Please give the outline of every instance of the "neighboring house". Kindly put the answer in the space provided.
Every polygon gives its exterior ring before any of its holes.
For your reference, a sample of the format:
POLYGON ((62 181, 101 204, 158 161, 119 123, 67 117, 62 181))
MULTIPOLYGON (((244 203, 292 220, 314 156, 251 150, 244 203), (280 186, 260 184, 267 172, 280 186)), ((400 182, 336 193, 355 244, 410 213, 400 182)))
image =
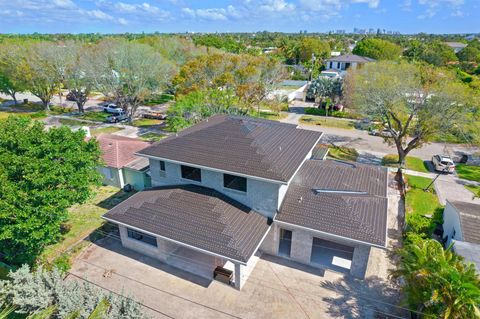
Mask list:
POLYGON ((446 42, 444 43, 453 49, 455 53, 457 53, 464 49, 467 45, 467 44, 459 42, 446 42))
POLYGON ((276 255, 315 267, 331 269, 364 278, 371 247, 386 247, 387 222, 387 170, 381 167, 325 160, 316 147, 323 133, 298 128, 294 125, 252 118, 217 115, 136 153, 149 159, 153 188, 136 194, 103 215, 105 219, 118 225, 123 246, 143 253, 185 270, 210 278, 217 266, 232 270, 235 285, 239 290, 247 279, 261 253, 276 255))
POLYGON ((308 88, 308 81, 294 80, 285 80, 279 84, 277 88, 270 93, 267 97, 269 99, 286 100, 288 103, 294 100, 305 101, 306 97, 306 93, 308 88))
POLYGON ((447 200, 443 215, 444 222, 443 225, 444 235, 446 238, 446 247, 453 243, 453 250, 458 254, 464 257, 466 261, 474 263, 478 272, 480 273, 480 205, 466 202, 450 201, 447 200))
POLYGON ((357 55, 353 54, 346 54, 330 58, 325 61, 327 71, 331 71, 334 70, 339 72, 342 74, 347 70, 351 68, 354 69, 361 67, 363 64, 376 61, 376 60, 370 58, 357 55))
POLYGON ((102 158, 105 165, 98 168, 103 177, 103 184, 114 186, 122 189, 125 185, 130 184, 136 190, 142 190, 151 186, 151 179, 149 175, 149 163, 148 159, 135 155, 135 153, 151 145, 150 143, 141 140, 110 134, 102 134, 96 137, 102 152, 102 158))

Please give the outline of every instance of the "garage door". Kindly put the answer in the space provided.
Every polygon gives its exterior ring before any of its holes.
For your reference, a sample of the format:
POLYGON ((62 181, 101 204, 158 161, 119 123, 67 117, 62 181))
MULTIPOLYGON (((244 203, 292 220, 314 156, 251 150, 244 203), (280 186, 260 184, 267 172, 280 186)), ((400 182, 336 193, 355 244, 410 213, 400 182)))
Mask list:
POLYGON ((319 265, 325 267, 330 268, 334 270, 345 272, 350 270, 354 251, 354 247, 349 246, 318 238, 314 237, 312 245, 311 259, 310 260, 312 264, 319 265))

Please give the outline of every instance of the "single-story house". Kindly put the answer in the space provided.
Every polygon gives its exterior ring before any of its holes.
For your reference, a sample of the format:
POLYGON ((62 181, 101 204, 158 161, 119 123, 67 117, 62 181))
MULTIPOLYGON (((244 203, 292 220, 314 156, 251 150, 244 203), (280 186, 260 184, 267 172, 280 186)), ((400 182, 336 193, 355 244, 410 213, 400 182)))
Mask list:
POLYGON ((362 66, 363 64, 371 62, 375 62, 377 60, 367 57, 365 57, 353 54, 346 54, 335 57, 331 57, 325 61, 326 65, 326 69, 331 70, 336 70, 342 73, 350 68, 354 69, 362 66))
POLYGON ((480 205, 468 202, 452 201, 447 200, 443 215, 444 222, 443 225, 444 236, 446 237, 446 245, 448 248, 453 242, 453 250, 458 254, 464 257, 466 261, 474 263, 478 272, 480 273, 480 205))
POLYGON ((141 150, 136 154, 149 159, 153 188, 137 193, 106 213, 104 219, 118 225, 123 246, 145 254, 182 269, 204 277, 214 278, 218 267, 231 271, 233 284, 239 289, 244 285, 260 254, 271 254, 319 268, 327 268, 361 278, 365 275, 371 247, 386 248, 388 203, 387 196, 388 172, 385 168, 363 164, 324 160, 323 152, 319 152, 317 146, 323 133, 299 128, 295 125, 247 117, 217 115, 141 150))
POLYGON ((98 168, 99 172, 103 175, 103 184, 122 188, 128 184, 132 186, 134 190, 142 190, 151 186, 151 180, 149 166, 149 161, 147 158, 138 156, 135 153, 151 145, 150 143, 137 139, 110 134, 102 134, 96 137, 100 147, 102 154, 103 165, 98 168))

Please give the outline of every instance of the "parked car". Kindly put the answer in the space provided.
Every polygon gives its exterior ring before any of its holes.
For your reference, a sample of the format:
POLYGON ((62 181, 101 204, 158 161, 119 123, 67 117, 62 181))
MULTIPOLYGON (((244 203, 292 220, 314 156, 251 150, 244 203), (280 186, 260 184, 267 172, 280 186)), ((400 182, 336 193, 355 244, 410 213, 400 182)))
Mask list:
POLYGON ((147 119, 152 119, 165 120, 167 117, 167 115, 163 113, 159 112, 155 112, 151 111, 152 112, 145 112, 142 116, 147 119))
POLYGON ((128 116, 123 112, 118 114, 112 115, 107 117, 106 121, 109 123, 115 123, 122 122, 128 120, 128 116))
POLYGON ((376 129, 373 129, 369 131, 369 135, 384 137, 392 137, 392 133, 387 129, 380 130, 376 129))
POLYGON ((453 173, 455 172, 455 165, 451 158, 449 156, 439 155, 434 155, 432 158, 433 165, 435 170, 440 172, 453 173))
POLYGON ((105 107, 103 107, 104 112, 115 114, 120 114, 124 113, 124 110, 120 107, 119 107, 115 104, 111 103, 103 106, 105 107))

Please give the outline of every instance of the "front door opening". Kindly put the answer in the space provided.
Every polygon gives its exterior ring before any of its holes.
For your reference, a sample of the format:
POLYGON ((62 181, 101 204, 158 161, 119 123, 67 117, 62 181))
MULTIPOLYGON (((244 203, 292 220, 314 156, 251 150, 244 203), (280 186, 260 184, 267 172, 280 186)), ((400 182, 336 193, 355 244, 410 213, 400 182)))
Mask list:
POLYGON ((290 257, 291 249, 292 235, 292 231, 284 229, 280 229, 280 236, 279 251, 279 255, 282 256, 286 257, 290 257))

